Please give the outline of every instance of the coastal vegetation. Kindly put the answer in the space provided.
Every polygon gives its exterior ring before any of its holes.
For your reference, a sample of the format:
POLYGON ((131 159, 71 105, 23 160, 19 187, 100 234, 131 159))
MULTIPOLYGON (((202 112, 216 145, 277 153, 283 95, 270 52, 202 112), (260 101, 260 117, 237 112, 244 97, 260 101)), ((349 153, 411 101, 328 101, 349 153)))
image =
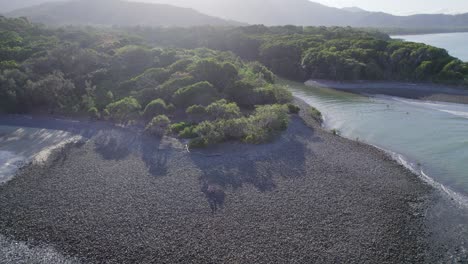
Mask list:
POLYGON ((405 42, 400 40, 394 40, 384 33, 367 29, 363 30, 347 27, 312 27, 290 26, 267 27, 259 25, 229 29, 202 27, 187 29, 141 28, 136 32, 141 38, 158 45, 187 48, 206 47, 217 50, 232 51, 243 59, 259 61, 277 75, 292 80, 303 81, 309 78, 339 80, 378 80, 432 82, 451 84, 467 84, 468 74, 468 64, 449 55, 446 50, 420 43, 405 42))
MULTIPOLYGON (((288 79, 299 80, 314 78, 341 80, 410 80, 465 84, 468 77, 468 65, 448 55, 445 50, 422 44, 391 40, 386 34, 349 28, 304 27, 288 26, 277 27, 253 26, 233 28, 198 27, 189 29, 181 28, 119 28, 107 29, 70 27, 54 29, 31 23, 25 18, 10 19, 1 17, 0 22, 0 111, 7 113, 33 113, 85 116, 95 119, 102 119, 125 125, 135 124, 144 126, 149 134, 160 136, 168 134, 190 139, 192 146, 204 146, 231 140, 253 143, 266 142, 287 127, 289 115, 301 111, 291 103, 292 95, 285 87, 277 83, 275 74, 288 79)), ((316 120, 322 119, 318 111, 310 111, 316 120)))
POLYGON ((156 136, 163 136, 169 133, 192 140, 191 146, 204 146, 231 140, 237 140, 250 143, 263 143, 288 126, 288 104, 293 96, 282 86, 275 83, 275 76, 270 70, 256 62, 245 62, 232 53, 207 49, 155 48, 130 35, 93 29, 66 29, 52 30, 30 23, 25 19, 10 19, 2 18, 0 27, 3 36, 0 51, 1 60, 0 89, 1 111, 8 113, 31 113, 58 114, 70 116, 88 116, 94 119, 102 119, 125 125, 144 124, 146 133, 156 136))

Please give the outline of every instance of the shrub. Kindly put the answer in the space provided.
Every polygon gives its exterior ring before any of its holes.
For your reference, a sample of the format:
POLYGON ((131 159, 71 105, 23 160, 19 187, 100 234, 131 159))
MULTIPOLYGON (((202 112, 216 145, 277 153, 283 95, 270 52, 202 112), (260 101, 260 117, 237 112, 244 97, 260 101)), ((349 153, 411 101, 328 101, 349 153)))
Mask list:
POLYGON ((173 104, 169 104, 168 106, 167 104, 167 112, 169 113, 173 113, 176 109, 176 108, 173 104))
POLYGON ((323 121, 322 117, 322 113, 318 110, 315 108, 311 106, 309 109, 309 112, 312 118, 314 118, 316 121, 321 122, 323 121))
POLYGON ((195 126, 190 126, 186 127, 180 132, 178 136, 182 138, 194 138, 198 137, 198 135, 195 131, 195 126))
POLYGON ((241 114, 240 109, 237 105, 236 103, 229 103, 224 99, 223 99, 210 104, 206 109, 207 112, 212 118, 217 119, 230 119, 239 117, 241 114))
POLYGON ((256 128, 252 130, 244 137, 243 142, 251 144, 259 144, 264 143, 270 140, 271 136, 268 132, 267 130, 258 128, 256 128))
POLYGON ((207 113, 206 108, 200 105, 194 105, 188 108, 187 108, 186 112, 190 119, 194 121, 198 121, 202 120, 206 117, 207 113))
POLYGON ((275 81, 275 75, 269 70, 259 62, 256 61, 251 63, 249 65, 254 73, 260 75, 260 77, 264 79, 269 83, 274 83, 275 81))
POLYGON ((210 83, 206 82, 200 82, 195 84, 194 84, 177 90, 174 95, 174 101, 176 105, 183 106, 187 107, 187 106, 199 104, 200 105, 207 105, 214 101, 218 97, 216 89, 210 83))
POLYGON ((288 125, 289 121, 288 109, 286 105, 281 105, 275 104, 277 105, 273 105, 257 106, 257 107, 252 118, 257 127, 262 127, 266 129, 277 131, 286 129, 288 125))
POLYGON ((100 114, 97 108, 96 107, 92 107, 88 109, 88 115, 93 119, 98 119, 100 118, 100 114))
POLYGON ((148 124, 145 129, 145 132, 149 133, 151 135, 158 136, 162 137, 167 131, 170 125, 170 120, 167 116, 163 115, 159 115, 152 119, 148 124))
POLYGON ((146 70, 141 74, 133 78, 128 82, 133 86, 132 89, 139 89, 147 87, 153 87, 157 86, 157 85, 165 82, 170 77, 171 73, 167 70, 163 68, 151 68, 146 70))
POLYGON ((241 80, 233 84, 226 89, 226 93, 229 98, 234 101, 241 105, 249 106, 269 104, 282 104, 290 102, 292 99, 292 94, 285 87, 277 85, 271 84, 263 84, 259 87, 254 83, 248 80, 241 80))
POLYGON ((181 123, 176 123, 171 125, 170 128, 171 131, 175 133, 179 133, 185 129, 187 127, 191 126, 191 124, 186 122, 179 122, 181 123))
POLYGON ((177 76, 172 76, 169 80, 165 82, 157 88, 157 91, 158 97, 162 98, 167 101, 172 100, 175 92, 179 89, 187 86, 196 83, 195 79, 192 76, 188 75, 183 75, 177 74, 177 76))
POLYGON ((240 139, 244 138, 247 132, 247 131, 251 130, 251 126, 254 126, 254 124, 250 122, 248 118, 243 117, 241 118, 232 119, 228 120, 224 120, 222 121, 222 125, 226 139, 240 139))
POLYGON ((293 104, 289 104, 287 105, 288 107, 289 113, 294 114, 298 114, 300 112, 300 108, 297 106, 293 104))
POLYGON ((208 145, 205 139, 201 138, 194 138, 196 139, 192 139, 189 143, 189 147, 192 148, 203 148, 207 146, 208 145))
POLYGON ((203 59, 190 66, 189 70, 194 77, 199 81, 207 81, 214 85, 220 90, 221 90, 231 82, 238 76, 238 70, 233 64, 229 63, 220 64, 213 59, 203 59))
POLYGON ((198 136, 199 134, 200 138, 204 139, 208 145, 215 144, 219 143, 224 141, 225 138, 224 131, 214 122, 205 121, 196 126, 196 127, 194 131, 198 136))
POLYGON ((142 108, 136 99, 132 97, 127 97, 115 102, 110 104, 105 108, 108 112, 111 119, 118 122, 127 122, 133 120, 137 118, 139 114, 139 110, 142 108))
POLYGON ((152 101, 151 101, 145 108, 143 115, 145 118, 150 119, 158 115, 166 114, 168 110, 168 108, 164 100, 160 99, 156 99, 152 101))
POLYGON ((337 129, 332 129, 331 132, 333 135, 338 136, 340 135, 340 131, 337 129))

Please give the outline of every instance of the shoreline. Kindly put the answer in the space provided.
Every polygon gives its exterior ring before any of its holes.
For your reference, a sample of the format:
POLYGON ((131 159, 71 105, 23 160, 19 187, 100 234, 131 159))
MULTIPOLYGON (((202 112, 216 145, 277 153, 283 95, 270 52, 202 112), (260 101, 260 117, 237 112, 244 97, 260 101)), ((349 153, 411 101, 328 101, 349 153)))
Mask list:
POLYGON ((316 86, 365 95, 384 95, 400 97, 410 99, 416 99, 426 101, 435 101, 464 104, 468 104, 468 88, 460 86, 456 86, 442 85, 430 83, 391 82, 381 81, 354 81, 344 82, 325 80, 311 79, 304 84, 311 86, 311 87, 316 86))
MULTIPOLYGON (((393 151, 380 146, 376 145, 370 143, 352 139, 353 138, 342 137, 353 142, 361 143, 375 148, 389 156, 393 160, 397 163, 403 166, 407 169, 412 173, 420 178, 423 182, 427 183, 439 191, 447 195, 449 199, 455 200, 459 205, 468 210, 468 197, 465 195, 443 184, 438 182, 433 178, 426 174, 424 170, 411 160, 406 157, 402 154, 393 151)), ((295 103, 304 107, 309 106, 309 104, 302 99, 295 96, 295 103)), ((329 131, 324 126, 324 120, 320 123, 319 121, 319 127, 325 131, 329 131)), ((341 137, 340 135, 337 136, 341 137)))
POLYGON ((227 143, 201 152, 206 154, 222 152, 221 156, 192 155, 173 147, 173 143, 164 145, 151 139, 140 146, 144 148, 134 153, 125 149, 137 144, 136 139, 104 132, 99 137, 92 136, 84 146, 69 146, 65 160, 56 154, 45 166, 31 165, 23 170, 10 182, 0 187, 0 206, 12 215, 0 217, 0 234, 22 241, 32 240, 44 246, 52 246, 65 255, 71 255, 92 263, 108 258, 115 261, 146 261, 153 257, 164 262, 173 262, 182 257, 200 261, 256 261, 264 263, 286 258, 298 260, 310 257, 327 262, 339 258, 358 263, 378 261, 382 263, 402 262, 427 263, 446 250, 439 241, 430 246, 426 240, 426 218, 421 218, 439 198, 437 193, 419 177, 399 165, 384 152, 370 145, 334 136, 322 129, 318 122, 301 110, 301 118, 293 117, 290 128, 273 143, 257 146, 227 143), (201 188, 203 182, 220 185, 226 193, 225 209, 211 217, 201 188), (4 192, 12 194, 12 190, 31 189, 32 195, 24 193, 15 195, 26 210, 21 210, 4 196, 4 192), (134 233, 157 246, 143 255, 134 245, 137 241, 134 233), (159 250, 167 250, 173 245, 172 240, 162 240, 160 233, 177 239, 182 252, 169 251, 162 255, 159 250), (54 227, 58 233, 44 239, 49 225, 54 227), (255 252, 236 246, 241 241, 252 246, 255 252), (5 224, 21 216, 26 218, 13 226, 5 224), (313 237, 316 242, 303 249, 304 241, 313 237), (109 145, 108 136, 117 138, 117 146, 109 145), (131 253, 123 255, 118 249, 125 245, 131 253), (42 176, 48 175, 46 180, 53 188, 45 183, 36 183, 42 176), (88 216, 77 214, 83 205, 88 216), (269 230, 277 235, 271 237, 260 230, 269 230), (122 240, 116 240, 121 233, 130 236, 122 240), (41 193, 44 188, 49 189, 50 194, 41 193), (80 244, 70 234, 81 238, 80 244), (193 251, 194 244, 202 251, 193 251), (90 173, 83 171, 79 166, 84 166, 90 173), (299 234, 302 238, 289 240, 299 234), (23 223, 29 227, 22 231, 23 223), (45 212, 38 215, 38 208, 45 212), (271 249, 278 242, 280 247, 271 249), (56 196, 66 200, 57 201, 56 196))

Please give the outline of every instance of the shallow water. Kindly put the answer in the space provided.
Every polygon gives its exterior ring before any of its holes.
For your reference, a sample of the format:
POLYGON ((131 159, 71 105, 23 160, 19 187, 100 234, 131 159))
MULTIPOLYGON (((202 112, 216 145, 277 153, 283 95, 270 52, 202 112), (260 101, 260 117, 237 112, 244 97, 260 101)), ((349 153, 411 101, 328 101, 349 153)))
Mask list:
POLYGON ((377 146, 395 153, 395 158, 417 172, 430 177, 436 181, 465 196, 468 196, 468 105, 420 101, 387 96, 368 97, 326 88, 313 87, 298 83, 284 81, 290 88, 294 95, 304 100, 317 108, 323 113, 325 121, 324 126, 328 129, 336 129, 345 137, 377 146))
POLYGON ((392 38, 397 39, 403 39, 407 41, 418 42, 446 49, 449 53, 451 55, 460 59, 464 61, 468 61, 468 50, 466 47, 466 43, 468 43, 468 33, 444 33, 442 34, 432 34, 416 35, 412 35, 392 36, 392 38))

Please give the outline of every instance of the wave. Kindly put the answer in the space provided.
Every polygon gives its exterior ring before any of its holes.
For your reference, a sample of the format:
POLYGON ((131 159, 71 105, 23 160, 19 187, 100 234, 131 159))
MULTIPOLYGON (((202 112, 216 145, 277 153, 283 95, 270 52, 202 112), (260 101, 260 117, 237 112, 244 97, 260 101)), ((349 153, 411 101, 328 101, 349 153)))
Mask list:
POLYGON ((412 162, 404 156, 400 154, 380 147, 375 145, 371 145, 387 153, 396 161, 401 165, 408 169, 413 173, 419 176, 423 180, 427 183, 446 194, 462 207, 468 208, 468 197, 455 191, 448 187, 438 182, 432 177, 425 173, 422 167, 418 164, 412 162))
POLYGON ((438 109, 439 111, 448 113, 453 115, 456 116, 468 119, 468 112, 458 111, 446 110, 438 109))
POLYGON ((23 156, 14 154, 14 153, 7 151, 0 151, 0 183, 5 182, 11 178, 16 172, 17 171, 27 163, 27 158, 23 156))

